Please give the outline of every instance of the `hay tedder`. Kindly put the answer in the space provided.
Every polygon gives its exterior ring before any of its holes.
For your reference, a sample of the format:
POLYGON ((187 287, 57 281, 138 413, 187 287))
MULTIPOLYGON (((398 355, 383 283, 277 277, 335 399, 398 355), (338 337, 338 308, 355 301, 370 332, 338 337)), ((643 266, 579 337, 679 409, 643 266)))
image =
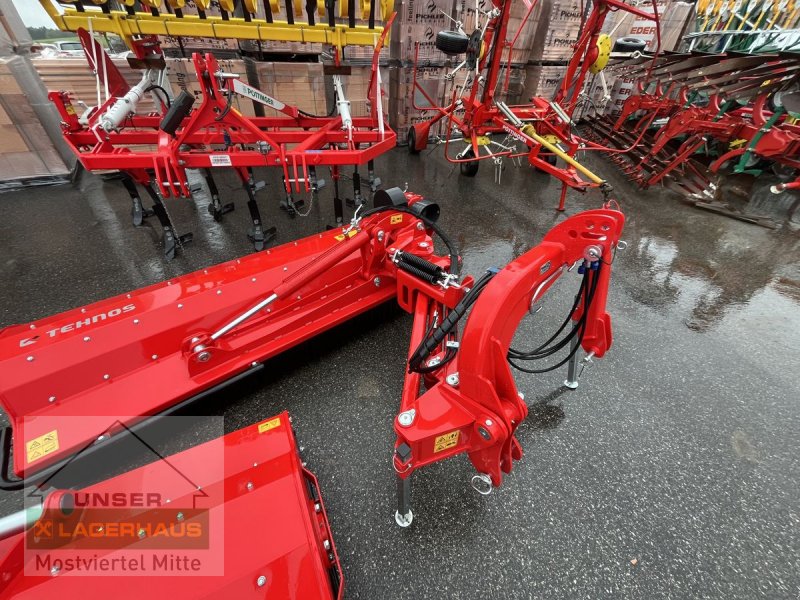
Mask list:
MULTIPOLYGON (((597 187, 607 195, 611 189, 605 181, 574 158, 581 146, 581 139, 575 134, 572 116, 580 101, 587 74, 599 74, 608 62, 613 44, 609 35, 600 33, 608 12, 622 10, 658 23, 658 12, 649 13, 619 0, 603 0, 593 2, 558 91, 552 99, 533 97, 529 104, 510 106, 497 98, 505 48, 513 46, 507 39, 512 0, 493 0, 488 11, 476 6, 476 29, 470 33, 464 32, 462 23, 455 23, 455 30, 438 32, 436 42, 438 50, 453 56, 464 54, 465 58, 446 78, 451 81, 463 75, 463 84, 454 87, 450 104, 441 107, 415 79, 414 88, 429 102, 428 106, 413 105, 416 110, 432 113, 429 120, 413 124, 408 133, 408 148, 411 153, 418 153, 428 146, 432 126, 442 120, 446 122, 444 139, 435 139, 436 144, 444 144, 445 159, 460 166, 460 173, 466 176, 475 176, 482 160, 493 160, 498 182, 503 159, 526 157, 530 165, 559 179, 563 183, 558 209, 563 210, 568 187, 583 191, 597 187), (450 151, 450 143, 467 144, 453 156, 450 151), (557 166, 558 158, 563 161, 564 167, 557 166)), ((536 4, 529 5, 514 41, 518 37, 536 4)), ((510 65, 506 65, 506 86, 510 65)))
MULTIPOLYGON (((415 194, 395 188, 375 193, 375 208, 359 211, 347 227, 335 229, 34 322, 0 331, 0 367, 5 374, 0 389, 0 403, 12 422, 2 433, 2 489, 41 488, 44 512, 59 508, 68 488, 48 489, 49 480, 68 465, 98 456, 107 457, 118 441, 268 365, 268 359, 385 302, 394 301, 414 317, 403 390, 393 427, 396 440, 390 464, 398 474, 397 524, 406 527, 412 523, 410 476, 420 468, 465 453, 477 471, 471 485, 487 495, 523 455, 515 432, 529 412, 510 368, 537 374, 567 365, 567 387, 577 387, 580 348, 586 352, 585 362, 604 355, 612 343, 611 320, 605 308, 612 266, 624 221, 622 213, 609 205, 572 216, 555 226, 539 244, 504 267, 490 269, 477 278, 461 275, 458 249, 437 224, 438 205, 415 194), (510 347, 514 334, 524 315, 537 312, 541 299, 556 280, 577 273, 578 291, 563 323, 546 342, 531 350, 510 347), (435 255, 432 235, 440 237, 448 252, 443 256, 435 255), (535 369, 530 362, 549 359, 551 363, 535 369)), ((338 568, 329 534, 313 478, 298 465, 286 416, 279 419, 282 430, 271 420, 225 438, 224 489, 226 550, 260 513, 260 506, 244 509, 242 496, 254 503, 277 503, 268 485, 278 469, 297 484, 281 483, 293 490, 270 519, 306 524, 305 550, 292 553, 295 560, 310 554, 309 578, 338 568), (269 453, 264 432, 287 453, 285 460, 269 453), (300 492, 302 479, 314 483, 312 491, 300 492)), ((41 512, 29 512, 0 521, 1 537, 14 536, 0 570, 13 589, 26 590, 17 548, 41 519, 41 512)), ((256 589, 273 558, 272 535, 255 549, 249 544, 230 552, 252 550, 247 559, 232 566, 230 588, 220 588, 216 596, 225 597, 228 590, 256 589)), ((186 465, 211 463, 201 445, 176 456, 186 465)), ((67 578, 54 589, 72 590, 67 578)), ((164 468, 159 461, 139 474, 164 468)), ((288 597, 326 597, 298 594, 288 588, 288 597)), ((164 518, 181 520, 173 510, 164 518)), ((130 544, 145 543, 146 534, 130 544)), ((45 582, 59 579, 47 572, 45 582)))
POLYGON ((364 203, 358 166, 367 164, 370 188, 374 193, 381 181, 374 176, 373 159, 395 146, 396 137, 383 115, 379 57, 394 16, 384 5, 377 7, 374 0, 361 7, 369 20, 369 26, 355 25, 354 1, 340 9, 351 16, 347 24, 337 24, 333 2, 325 4, 326 23, 314 23, 315 8, 308 9, 308 23, 272 21, 271 6, 268 21, 252 18, 250 2, 244 2, 244 17, 233 17, 223 10, 223 17, 184 16, 176 2, 173 13, 160 13, 155 2, 147 2, 151 13, 136 12, 126 1, 124 11, 111 10, 106 2, 92 9, 80 3, 60 14, 49 0, 41 0, 61 30, 78 32, 89 62, 98 79, 98 104, 78 117, 67 92, 55 91, 49 93, 61 116, 64 136, 88 171, 116 170, 124 174, 123 182, 132 199, 133 224, 138 225, 154 213, 164 231, 164 253, 171 259, 192 234, 179 235, 169 215, 166 198, 191 197, 193 189, 186 171, 193 168, 204 174, 211 200, 208 208, 216 221, 233 208, 233 203, 222 203, 212 172, 220 168, 232 168, 241 179, 247 198, 252 227, 248 236, 259 251, 275 236, 275 228, 264 227, 255 194, 263 185, 253 180, 254 167, 275 167, 282 171, 285 196, 280 205, 292 216, 309 214, 298 194, 312 194, 309 203, 326 182, 316 172, 321 167, 329 168, 334 185, 335 220, 340 225, 344 219, 339 187, 342 166, 353 165, 353 207, 364 203), (332 48, 335 63, 327 66, 336 92, 333 110, 327 115, 310 114, 243 82, 239 74, 222 71, 213 54, 193 54, 193 65, 201 91, 199 107, 193 94, 184 91, 174 99, 166 78, 166 65, 157 35, 200 36, 262 40, 276 39, 326 43, 332 48), (350 72, 340 62, 339 50, 349 44, 374 46, 368 96, 369 116, 352 116, 342 75, 350 72), (133 54, 128 62, 143 73, 140 83, 130 87, 91 33, 116 33, 126 40, 133 54), (246 117, 233 106, 235 96, 273 110, 274 116, 246 117), (137 104, 149 93, 161 110, 154 114, 136 114, 137 104), (143 186, 154 203, 152 209, 144 209, 136 183, 143 186), (386 20, 386 27, 375 26, 375 14, 379 7, 386 20))
MULTIPOLYGON (((680 193, 694 205, 748 221, 770 226, 770 220, 734 211, 716 198, 713 176, 722 171, 755 175, 772 166, 789 179, 800 165, 800 127, 795 123, 800 111, 800 96, 797 83, 800 72, 800 56, 790 53, 750 55, 737 54, 670 53, 664 55, 631 59, 613 67, 620 76, 637 82, 634 92, 625 102, 619 115, 598 117, 587 122, 588 149, 605 150, 628 177, 643 187, 662 183, 680 193)), ((774 194, 799 186, 790 181, 773 187, 774 194)))

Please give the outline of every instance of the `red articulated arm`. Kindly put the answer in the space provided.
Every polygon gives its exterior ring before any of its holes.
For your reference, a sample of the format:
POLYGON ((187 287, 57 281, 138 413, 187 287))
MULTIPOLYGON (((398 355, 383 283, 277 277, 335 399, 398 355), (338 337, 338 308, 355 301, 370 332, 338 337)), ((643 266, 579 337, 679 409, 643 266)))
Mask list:
MULTIPOLYGON (((523 452, 513 433, 527 414, 527 408, 516 388, 507 358, 512 339, 521 319, 570 265, 582 260, 591 274, 592 297, 586 316, 581 344, 586 351, 600 358, 612 344, 610 317, 605 310, 611 268, 610 260, 624 225, 624 215, 617 210, 601 209, 581 213, 566 220, 549 232, 541 243, 497 272, 486 285, 476 302, 465 327, 456 359, 451 361, 426 392, 411 401, 412 394, 404 394, 403 411, 395 421, 396 441, 395 468, 401 479, 406 479, 419 467, 465 452, 479 473, 488 475, 493 485, 500 485, 503 473, 510 473, 514 459, 520 459, 523 452)), ((582 309, 572 314, 576 323, 583 317, 582 309)), ((420 330, 419 323, 415 323, 415 333, 420 330)), ((401 505, 400 515, 406 514, 401 505)))

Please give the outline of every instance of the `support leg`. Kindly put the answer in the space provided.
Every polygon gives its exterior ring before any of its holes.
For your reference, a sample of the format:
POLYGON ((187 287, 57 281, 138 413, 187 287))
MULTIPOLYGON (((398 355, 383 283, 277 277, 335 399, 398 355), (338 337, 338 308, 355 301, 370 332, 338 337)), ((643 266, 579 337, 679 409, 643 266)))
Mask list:
POLYGON ((411 481, 410 477, 402 478, 398 476, 397 480, 398 506, 395 516, 396 523, 401 527, 406 527, 410 526, 413 520, 413 514, 411 508, 411 481))
POLYGON ((145 188, 154 202, 153 211, 162 226, 164 235, 164 254, 168 260, 172 260, 176 255, 178 248, 192 241, 193 235, 191 232, 182 235, 178 235, 167 210, 157 186, 151 180, 145 188))
POLYGON ((333 198, 335 215, 336 227, 339 227, 343 225, 343 203, 340 196, 339 183, 339 173, 338 166, 332 166, 332 177, 334 185, 334 200, 333 198))
POLYGON ((562 182, 562 188, 559 203, 557 210, 563 212, 565 209, 565 204, 566 196, 568 188, 567 184, 562 182))
POLYGON ((353 181, 353 199, 345 201, 350 208, 357 208, 365 203, 365 200, 362 195, 361 190, 361 178, 358 169, 358 165, 355 165, 354 172, 352 177, 353 181))
POLYGON ((211 198, 211 202, 208 206, 208 211, 213 217, 215 221, 220 221, 223 215, 234 210, 234 203, 232 202, 224 204, 221 203, 218 189, 216 185, 210 169, 204 169, 204 176, 207 184, 211 198))
POLYGON ((255 193, 258 189, 253 178, 252 171, 248 170, 247 178, 244 182, 243 186, 248 196, 248 207, 253 224, 252 228, 248 234, 248 237, 253 244, 256 251, 260 251, 276 236, 276 227, 271 227, 264 231, 260 213, 256 200, 255 193))
POLYGON ((380 178, 375 177, 374 172, 374 160, 368 160, 368 180, 370 188, 373 193, 378 190, 382 183, 380 178))
MULTIPOLYGON (((578 375, 577 371, 578 363, 578 356, 579 352, 575 350, 568 363, 568 369, 567 378, 564 382, 564 386, 572 390, 576 389, 578 386, 578 375)), ((579 336, 575 335, 572 339, 570 345, 570 351, 573 351, 579 343, 579 336)))
POLYGON ((132 207, 131 211, 133 224, 138 227, 143 224, 144 219, 154 214, 153 210, 144 208, 135 182, 131 176, 123 172, 122 177, 122 181, 123 185, 130 196, 132 201, 132 207))

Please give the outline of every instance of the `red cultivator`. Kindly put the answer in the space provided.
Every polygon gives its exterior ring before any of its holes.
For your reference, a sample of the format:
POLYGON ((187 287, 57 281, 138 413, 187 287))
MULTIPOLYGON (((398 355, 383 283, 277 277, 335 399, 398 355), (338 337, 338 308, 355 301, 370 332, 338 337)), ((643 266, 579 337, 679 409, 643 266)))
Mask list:
POLYGON ((491 269, 477 279, 459 276, 458 250, 434 222, 439 207, 416 195, 395 189, 376 192, 376 208, 362 212, 346 229, 333 230, 35 322, 5 329, 0 335, 0 367, 4 373, 0 401, 13 426, 3 432, 3 489, 13 489, 45 481, 76 454, 92 455, 113 444, 123 430, 136 429, 261 368, 267 359, 392 298, 414 317, 405 386, 394 426, 397 437, 393 462, 399 481, 398 524, 411 524, 410 477, 418 468, 466 452, 478 472, 472 483, 485 493, 499 484, 523 452, 513 433, 528 413, 511 373, 511 367, 539 373, 568 364, 568 387, 575 387, 579 348, 601 358, 612 344, 611 322, 605 308, 612 260, 625 219, 620 211, 608 208, 580 213, 558 224, 538 245, 501 269, 491 269), (554 282, 577 265, 582 276, 578 295, 564 323, 544 345, 529 351, 509 347, 520 319, 535 308, 554 282), (523 364, 551 356, 568 347, 568 357, 544 369, 530 369, 523 364), (432 233, 438 234, 448 247, 449 257, 434 255, 432 233), (471 315, 458 334, 468 309, 471 315))
MULTIPOLYGON (((166 256, 172 258, 182 243, 190 240, 191 234, 179 236, 169 216, 164 198, 192 196, 187 169, 203 171, 211 197, 210 212, 218 221, 234 204, 222 204, 212 173, 216 168, 232 168, 241 179, 248 198, 248 207, 253 226, 249 236, 258 251, 274 236, 275 228, 264 228, 254 193, 262 186, 253 181, 253 167, 276 167, 282 170, 286 197, 281 205, 294 217, 304 204, 292 196, 299 193, 315 194, 324 184, 315 169, 328 166, 334 183, 336 222, 343 221, 343 206, 337 189, 342 165, 354 165, 354 205, 363 203, 357 165, 368 164, 370 184, 374 191, 381 182, 373 176, 373 159, 395 146, 396 136, 383 118, 378 57, 391 21, 376 40, 369 91, 370 117, 352 117, 340 74, 333 75, 336 94, 335 116, 310 115, 242 82, 238 74, 223 72, 212 55, 193 54, 193 62, 202 93, 201 106, 195 107, 195 97, 183 91, 175 100, 166 89, 166 65, 155 37, 135 39, 133 65, 145 70, 141 82, 130 89, 97 42, 83 30, 81 34, 88 59, 109 90, 108 100, 78 118, 66 92, 52 92, 50 96, 63 118, 64 136, 88 171, 115 169, 125 174, 124 183, 132 198, 134 225, 154 212, 164 230, 166 256), (245 117, 231 105, 235 95, 278 111, 281 116, 245 117), (165 114, 136 115, 136 105, 146 93, 153 93, 165 114), (144 209, 135 184, 143 185, 154 202, 152 212, 144 209)), ((335 73, 347 73, 346 67, 335 67, 335 73)))
MULTIPOLYGON (((490 159, 495 163, 498 182, 503 158, 527 157, 529 164, 560 179, 563 183, 558 210, 563 210, 568 186, 582 191, 597 187, 607 193, 611 190, 605 181, 574 159, 582 140, 573 134, 572 114, 578 104, 587 74, 601 72, 609 59, 612 42, 609 36, 600 32, 608 12, 619 10, 630 12, 641 18, 658 21, 657 9, 651 14, 626 4, 620 0, 602 0, 593 3, 559 90, 552 100, 538 97, 530 98, 530 104, 509 106, 496 98, 504 47, 510 44, 506 39, 512 0, 493 0, 491 11, 476 10, 485 19, 470 36, 464 32, 461 23, 456 23, 457 31, 441 31, 437 37, 437 48, 450 55, 465 53, 467 58, 446 77, 453 81, 461 69, 465 71, 462 95, 454 92, 449 106, 439 106, 415 80, 415 91, 419 91, 429 103, 428 108, 414 105, 415 109, 434 113, 430 120, 413 125, 409 131, 409 151, 416 154, 427 146, 432 126, 442 120, 446 121, 446 136, 443 141, 446 160, 460 165, 461 174, 474 177, 482 160, 490 159), (468 146, 454 156, 449 153, 449 143, 463 140, 468 146), (504 136, 502 143, 492 138, 496 135, 504 136), (563 168, 556 165, 559 158, 566 164, 563 168), (517 141, 524 145, 523 152, 517 149, 517 141)), ((536 2, 529 7, 521 26, 523 28, 536 2)))
MULTIPOLYGON (((628 177, 644 187, 663 182, 682 194, 695 205, 753 222, 770 225, 771 221, 731 211, 725 204, 715 201, 715 186, 710 179, 724 167, 735 173, 759 174, 767 164, 777 164, 790 171, 800 167, 800 127, 794 123, 800 107, 795 89, 800 67, 798 58, 791 55, 762 55, 756 56, 726 55, 669 54, 655 58, 655 67, 646 59, 635 59, 615 67, 626 78, 637 79, 637 93, 626 100, 618 118, 605 117, 589 121, 587 135, 603 145, 589 143, 590 149, 610 150, 610 155, 628 177)), ((776 193, 795 186, 791 183, 774 187, 776 193)))
POLYGON ((89 594, 93 597, 142 598, 142 585, 121 584, 120 576, 147 577, 147 591, 158 598, 241 598, 256 593, 285 598, 330 600, 343 597, 341 569, 315 476, 302 466, 287 412, 100 483, 76 490, 59 488, 40 495, 27 510, 0 520, 0 597, 21 599, 50 597, 73 598, 89 594))

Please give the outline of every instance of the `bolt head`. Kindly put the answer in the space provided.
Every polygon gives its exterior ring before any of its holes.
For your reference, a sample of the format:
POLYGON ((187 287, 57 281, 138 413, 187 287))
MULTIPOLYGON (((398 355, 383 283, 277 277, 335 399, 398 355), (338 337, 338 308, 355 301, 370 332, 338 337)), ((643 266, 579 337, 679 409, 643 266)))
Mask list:
POLYGON ((85 336, 83 339, 84 342, 88 342, 92 339, 88 336, 85 336))
POLYGON ((485 425, 489 427, 490 427, 493 425, 493 421, 490 419, 486 419, 485 421, 485 425))
POLYGON ((146 537, 146 532, 144 529, 140 529, 138 532, 138 536, 141 540, 142 539, 146 537))
POLYGON ((331 549, 331 545, 330 541, 326 539, 323 543, 323 548, 324 546, 325 550, 329 550, 331 549))
POLYGON ((248 491, 252 491, 254 489, 254 485, 252 482, 248 482, 246 486, 248 491))
POLYGON ((450 385, 456 387, 459 383, 459 378, 458 374, 454 373, 455 374, 448 375, 446 379, 446 382, 450 385))
POLYGON ((50 569, 51 575, 56 575, 59 573, 60 569, 60 567, 56 565, 55 565, 50 569))
POLYGON ((108 380, 110 379, 110 375, 108 374, 104 374, 103 377, 104 380, 108 380))
POLYGON ((424 228, 424 226, 422 222, 418 222, 416 228, 419 230, 423 230, 424 228))
POLYGON ((258 577, 256 582, 258 587, 263 587, 266 583, 266 576, 262 575, 258 577))
POLYGON ((56 397, 54 396, 50 396, 48 399, 49 402, 52 403, 56 401, 56 397))
POLYGON ((376 287, 380 287, 381 283, 381 279, 379 277, 375 277, 373 281, 373 282, 376 287))
POLYGON ((206 351, 201 351, 203 352, 198 353, 197 358, 199 362, 206 362, 210 359, 211 355, 210 352, 206 351))
POLYGON ((33 356, 29 356, 25 359, 29 362, 33 362, 34 361, 34 357, 33 356))
POLYGON ((158 359, 158 355, 157 354, 153 354, 151 357, 152 360, 156 360, 158 359))
POLYGON ((133 322, 135 324, 139 324, 140 320, 139 322, 139 319, 134 319, 133 322))
POLYGON ((428 242, 419 242, 418 246, 421 248, 428 248, 429 246, 428 242))
POLYGON ((321 511, 321 505, 318 503, 317 502, 314 506, 315 512, 318 513, 321 511))
POLYGON ((385 235, 383 231, 379 231, 377 235, 377 239, 382 242, 385 236, 385 235))
POLYGON ((176 519, 179 521, 183 521, 185 517, 183 513, 181 512, 179 512, 178 514, 177 512, 176 519))
POLYGON ((410 426, 414 422, 416 412, 415 409, 411 409, 398 414, 398 422, 401 426, 406 427, 410 426))
POLYGON ((183 308, 183 304, 181 303, 180 302, 177 306, 177 308, 181 309, 183 308))

